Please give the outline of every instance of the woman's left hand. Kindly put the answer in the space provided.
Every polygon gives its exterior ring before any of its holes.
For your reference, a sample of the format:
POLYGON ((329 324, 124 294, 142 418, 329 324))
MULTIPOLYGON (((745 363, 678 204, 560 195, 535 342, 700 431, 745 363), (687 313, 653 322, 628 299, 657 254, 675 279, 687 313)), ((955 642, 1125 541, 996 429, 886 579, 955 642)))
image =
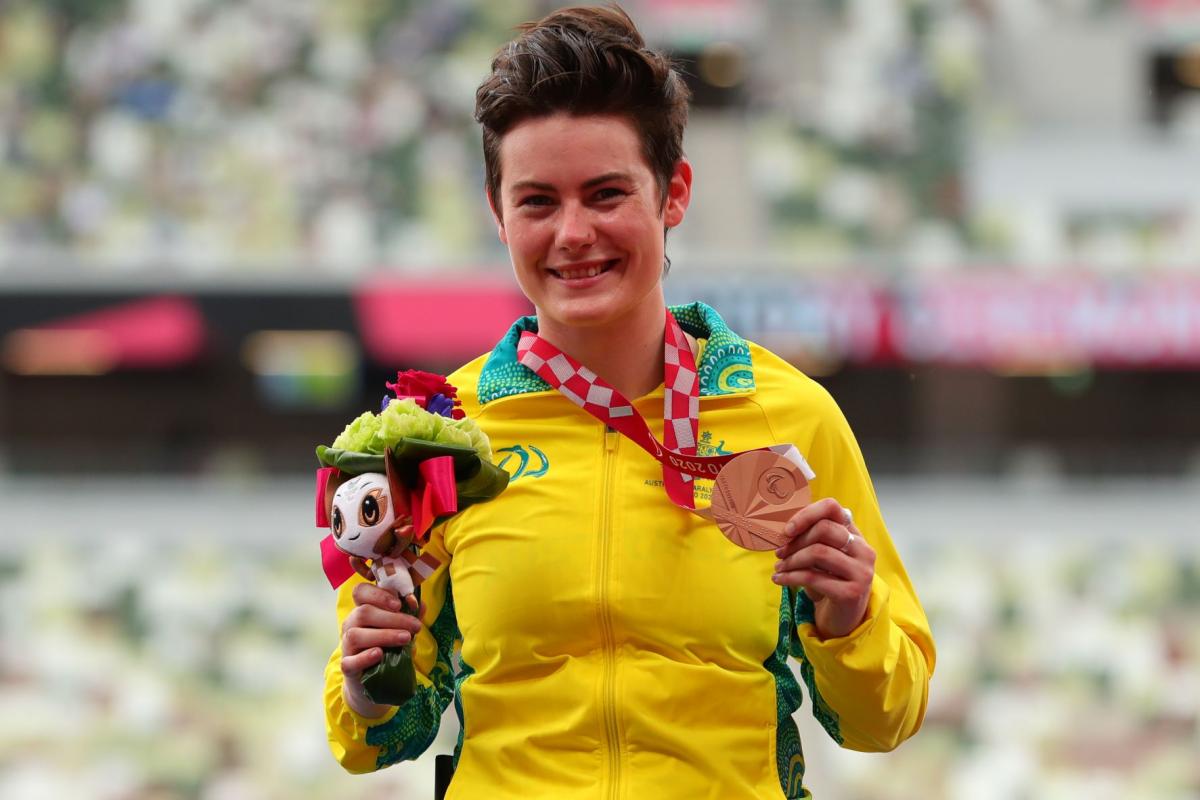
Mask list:
POLYGON ((814 604, 816 631, 823 640, 845 636, 855 629, 865 618, 873 579, 876 554, 854 525, 848 511, 831 497, 806 506, 788 521, 787 532, 793 538, 775 552, 779 559, 772 580, 780 585, 802 587, 814 604))

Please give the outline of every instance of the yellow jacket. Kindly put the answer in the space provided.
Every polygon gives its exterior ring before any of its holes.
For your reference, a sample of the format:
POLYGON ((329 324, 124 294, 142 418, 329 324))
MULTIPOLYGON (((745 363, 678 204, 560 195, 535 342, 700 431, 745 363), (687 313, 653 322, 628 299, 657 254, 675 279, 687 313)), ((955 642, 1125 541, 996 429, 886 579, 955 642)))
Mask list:
MULTIPOLYGON (((815 633, 809 598, 771 582, 775 553, 743 551, 724 538, 715 526, 670 504, 662 488, 660 463, 557 393, 514 360, 517 338, 535 319, 519 320, 492 353, 452 374, 467 413, 489 434, 497 461, 511 473, 510 486, 498 499, 471 507, 432 532, 429 548, 444 564, 423 586, 426 629, 415 640, 418 695, 380 720, 363 719, 344 704, 338 650, 326 669, 327 727, 333 753, 350 772, 370 771, 420 755, 432 742, 443 710, 453 699, 462 726, 449 798, 624 798, 805 798, 803 754, 792 715, 802 698, 786 658, 798 657, 815 716, 840 745, 858 750, 889 751, 920 728, 935 656, 928 623, 882 520, 862 456, 845 419, 826 391, 770 352, 736 336, 707 305, 672 308, 682 327, 704 343, 701 354, 700 453, 734 452, 775 443, 794 443, 815 471, 814 499, 831 495, 853 511, 856 524, 878 554, 867 619, 846 637, 822 641, 815 633)), ((662 439, 662 386, 634 403, 662 439)), ((339 624, 353 606, 349 582, 338 593, 339 624)), ((698 481, 697 499, 702 501, 712 484, 698 481)))

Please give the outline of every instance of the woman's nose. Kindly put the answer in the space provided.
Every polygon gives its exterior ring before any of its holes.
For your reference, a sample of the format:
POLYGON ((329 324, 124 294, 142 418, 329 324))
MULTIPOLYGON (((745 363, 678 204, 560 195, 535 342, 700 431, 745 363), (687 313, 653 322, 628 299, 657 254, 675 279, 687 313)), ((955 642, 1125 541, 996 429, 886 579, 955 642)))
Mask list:
POLYGON ((572 203, 565 203, 562 207, 557 234, 557 246, 564 251, 577 251, 591 246, 596 241, 596 231, 589 211, 580 204, 572 203))

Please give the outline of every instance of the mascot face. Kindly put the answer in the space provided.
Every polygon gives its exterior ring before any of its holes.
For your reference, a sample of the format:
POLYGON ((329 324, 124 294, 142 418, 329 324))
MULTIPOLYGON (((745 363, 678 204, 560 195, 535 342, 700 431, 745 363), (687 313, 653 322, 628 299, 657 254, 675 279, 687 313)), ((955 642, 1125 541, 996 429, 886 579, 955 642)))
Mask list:
POLYGON ((330 513, 330 524, 336 546, 346 554, 367 558, 379 558, 390 552, 396 544, 396 537, 393 530, 395 523, 395 510, 386 476, 378 473, 367 473, 355 477, 340 485, 335 492, 330 513))

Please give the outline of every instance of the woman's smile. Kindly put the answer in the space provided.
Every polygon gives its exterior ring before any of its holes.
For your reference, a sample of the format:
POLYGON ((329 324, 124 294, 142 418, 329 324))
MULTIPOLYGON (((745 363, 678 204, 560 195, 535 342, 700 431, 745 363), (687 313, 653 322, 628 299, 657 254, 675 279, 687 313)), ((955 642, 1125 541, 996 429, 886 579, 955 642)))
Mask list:
POLYGON ((595 278, 607 273, 617 266, 620 260, 615 258, 604 260, 594 260, 572 264, 567 264, 547 269, 556 277, 577 288, 592 285, 587 279, 595 278))

